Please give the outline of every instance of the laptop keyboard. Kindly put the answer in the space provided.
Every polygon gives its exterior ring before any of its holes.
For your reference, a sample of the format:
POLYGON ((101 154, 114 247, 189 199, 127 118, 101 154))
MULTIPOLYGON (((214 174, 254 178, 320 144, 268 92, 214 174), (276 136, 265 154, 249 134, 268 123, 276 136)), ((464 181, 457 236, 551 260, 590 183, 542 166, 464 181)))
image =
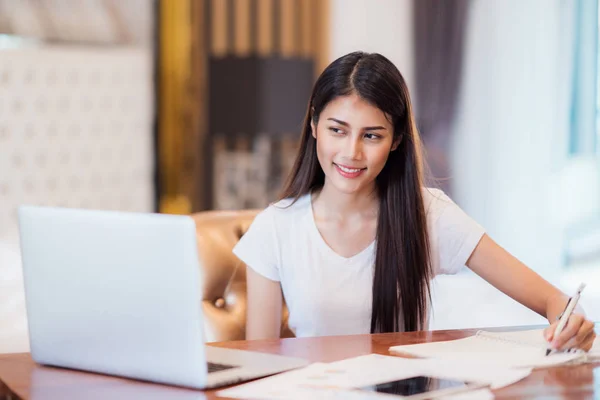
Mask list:
POLYGON ((235 368, 238 366, 221 364, 216 363, 208 362, 208 373, 211 373, 225 370, 233 368, 235 368))

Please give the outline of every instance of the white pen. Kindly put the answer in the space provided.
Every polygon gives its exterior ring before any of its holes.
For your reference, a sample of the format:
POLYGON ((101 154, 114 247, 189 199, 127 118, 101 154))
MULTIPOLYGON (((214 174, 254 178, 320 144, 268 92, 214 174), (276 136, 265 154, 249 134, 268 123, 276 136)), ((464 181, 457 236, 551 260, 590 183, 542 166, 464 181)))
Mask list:
MULTIPOLYGON (((578 302, 582 292, 586 285, 585 283, 581 283, 577 290, 576 294, 570 298, 567 304, 565 309, 561 315, 557 326, 553 335, 553 340, 558 337, 564 328, 568 321, 568 320, 576 306, 578 302)), ((546 356, 550 354, 552 350, 549 346, 546 352, 546 356)))

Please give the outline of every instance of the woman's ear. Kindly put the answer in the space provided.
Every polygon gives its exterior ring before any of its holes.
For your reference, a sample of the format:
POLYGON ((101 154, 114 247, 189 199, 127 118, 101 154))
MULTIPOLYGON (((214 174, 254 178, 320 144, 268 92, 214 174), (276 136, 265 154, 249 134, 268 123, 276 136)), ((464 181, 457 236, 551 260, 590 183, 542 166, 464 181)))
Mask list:
POLYGON ((390 152, 396 150, 400 144, 402 140, 402 135, 395 139, 394 141, 391 148, 390 152))
POLYGON ((312 136, 316 139, 316 126, 313 119, 311 117, 311 124, 310 122, 312 136))

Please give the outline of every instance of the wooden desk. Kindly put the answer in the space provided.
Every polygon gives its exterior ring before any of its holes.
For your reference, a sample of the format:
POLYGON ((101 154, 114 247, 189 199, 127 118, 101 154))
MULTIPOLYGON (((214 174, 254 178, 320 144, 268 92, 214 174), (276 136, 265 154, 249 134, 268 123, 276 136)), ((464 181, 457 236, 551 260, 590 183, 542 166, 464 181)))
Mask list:
MULTIPOLYGON (((28 354, 0 354, 0 379, 19 395, 28 399, 109 399, 132 398, 187 400, 192 399, 218 399, 213 391, 196 391, 88 373, 39 366, 34 363, 28 354)), ((329 362, 371 353, 388 354, 388 348, 392 345, 418 343, 432 341, 458 339, 474 334, 476 330, 455 330, 449 331, 421 332, 291 339, 215 343, 216 346, 272 353, 306 358, 312 361, 320 361, 329 362)), ((529 377, 511 386, 495 391, 496 398, 501 399, 572 399, 600 398, 600 363, 567 367, 561 367, 534 371, 529 377)))

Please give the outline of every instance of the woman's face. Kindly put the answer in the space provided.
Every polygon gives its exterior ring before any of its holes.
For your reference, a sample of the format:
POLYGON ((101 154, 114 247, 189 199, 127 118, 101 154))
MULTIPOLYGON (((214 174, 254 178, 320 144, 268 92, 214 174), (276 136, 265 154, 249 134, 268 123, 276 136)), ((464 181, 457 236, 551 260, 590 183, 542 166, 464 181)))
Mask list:
POLYGON ((325 175, 325 185, 332 185, 337 191, 348 194, 371 193, 375 187, 375 179, 384 167, 390 152, 396 148, 397 144, 393 142, 393 127, 384 113, 355 94, 336 98, 326 105, 320 114, 317 126, 311 123, 312 133, 317 142, 317 156, 325 175))

